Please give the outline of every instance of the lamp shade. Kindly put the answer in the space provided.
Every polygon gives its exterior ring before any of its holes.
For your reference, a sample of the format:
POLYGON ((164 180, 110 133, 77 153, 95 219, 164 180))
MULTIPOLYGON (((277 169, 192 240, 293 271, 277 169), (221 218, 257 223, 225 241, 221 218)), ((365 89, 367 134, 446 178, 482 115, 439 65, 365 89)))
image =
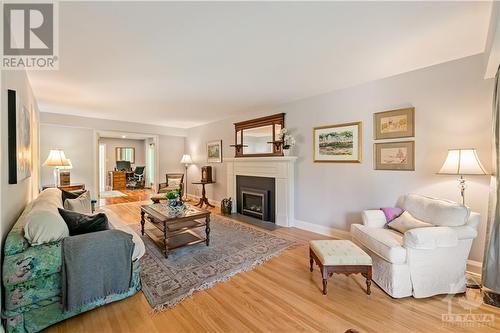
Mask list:
POLYGON ((72 164, 70 159, 66 159, 66 161, 70 164, 67 166, 63 166, 59 168, 62 169, 68 170, 72 169, 72 164))
POLYGON ((486 173, 478 157, 475 149, 449 149, 447 157, 438 174, 463 175, 485 175, 486 173))
POLYGON ((192 164, 193 162, 191 156, 188 154, 184 154, 180 162, 180 163, 187 164, 192 164))
POLYGON ((71 164, 65 156, 64 151, 59 149, 52 149, 54 150, 50 150, 49 155, 45 162, 44 162, 43 166, 60 167, 66 167, 71 165, 71 164))

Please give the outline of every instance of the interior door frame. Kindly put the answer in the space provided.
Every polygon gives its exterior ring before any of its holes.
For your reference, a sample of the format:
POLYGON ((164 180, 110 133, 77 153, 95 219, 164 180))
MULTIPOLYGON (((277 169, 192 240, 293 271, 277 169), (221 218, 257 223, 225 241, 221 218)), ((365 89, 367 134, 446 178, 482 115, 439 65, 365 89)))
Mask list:
MULTIPOLYGON (((151 138, 155 148, 154 159, 154 182, 156 186, 159 182, 160 178, 159 169, 159 135, 155 135, 143 133, 137 133, 118 131, 104 131, 94 130, 94 145, 93 143, 94 150, 94 182, 93 187, 96 193, 92 193, 94 198, 100 198, 99 183, 99 138, 105 138, 111 135, 115 136, 119 138, 122 136, 127 136, 127 138, 134 139, 134 137, 140 136, 144 139, 151 138)), ((151 189, 154 191, 156 189, 151 189)))

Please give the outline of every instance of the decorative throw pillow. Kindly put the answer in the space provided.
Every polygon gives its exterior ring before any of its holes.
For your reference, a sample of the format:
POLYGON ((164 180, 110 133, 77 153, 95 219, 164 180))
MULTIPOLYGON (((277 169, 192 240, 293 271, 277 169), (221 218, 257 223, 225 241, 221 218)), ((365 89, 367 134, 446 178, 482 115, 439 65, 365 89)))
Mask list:
POLYGON ((169 179, 168 182, 168 186, 171 187, 178 187, 180 184, 180 179, 169 179))
POLYGON ((387 222, 390 222, 401 215, 404 211, 403 209, 395 207, 388 207, 384 208, 381 208, 381 209, 385 215, 387 222))
POLYGON ((68 199, 74 199, 78 198, 81 195, 87 192, 86 190, 82 190, 70 191, 61 190, 61 194, 63 203, 68 199))
POLYGON ((404 234, 406 231, 417 228, 428 227, 433 227, 433 225, 419 220, 415 218, 406 210, 403 214, 392 221, 387 225, 391 228, 404 234))
POLYGON ((59 209, 60 214, 66 223, 69 230, 69 234, 70 236, 100 231, 107 230, 109 229, 108 220, 104 213, 99 213, 94 215, 90 215, 82 214, 75 212, 63 209, 59 209))
POLYGON ((73 199, 66 199, 64 202, 64 209, 76 212, 83 214, 91 214, 92 212, 92 207, 90 195, 88 191, 86 191, 86 192, 73 199))
POLYGON ((26 217, 26 223, 24 226, 24 236, 32 246, 44 244, 61 240, 69 235, 69 231, 67 226, 61 216, 54 211, 49 210, 43 209, 33 209, 26 217))

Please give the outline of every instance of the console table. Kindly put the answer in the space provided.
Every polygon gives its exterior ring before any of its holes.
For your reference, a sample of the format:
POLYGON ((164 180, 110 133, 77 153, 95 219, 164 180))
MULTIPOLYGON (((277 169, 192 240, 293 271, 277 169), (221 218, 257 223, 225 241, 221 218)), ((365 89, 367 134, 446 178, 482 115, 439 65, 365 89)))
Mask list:
POLYGON ((206 194, 205 185, 209 184, 213 184, 216 182, 193 182, 192 184, 198 185, 202 185, 202 195, 199 201, 195 206, 202 208, 204 203, 207 207, 209 207, 214 208, 215 206, 209 203, 208 199, 206 196, 206 194))

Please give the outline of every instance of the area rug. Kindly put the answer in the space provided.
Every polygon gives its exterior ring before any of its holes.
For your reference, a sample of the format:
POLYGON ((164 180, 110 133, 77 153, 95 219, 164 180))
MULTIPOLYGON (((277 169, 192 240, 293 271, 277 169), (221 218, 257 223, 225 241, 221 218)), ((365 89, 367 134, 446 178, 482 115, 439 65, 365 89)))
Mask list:
POLYGON ((126 197, 127 195, 119 191, 114 190, 112 191, 108 191, 100 192, 100 198, 111 198, 122 197, 126 197))
MULTIPOLYGON (((142 237, 146 247, 146 253, 142 258, 142 270, 141 277, 143 293, 153 309, 157 311, 165 310, 174 306, 197 291, 212 287, 216 283, 226 281, 239 272, 247 271, 275 256, 295 243, 290 240, 275 236, 269 233, 231 220, 220 216, 212 216, 209 248, 203 243, 172 250, 167 260, 159 249, 147 235, 142 237)), ((204 236, 204 229, 200 228, 198 232, 204 236)), ((135 232, 140 233, 138 225, 135 232)))

